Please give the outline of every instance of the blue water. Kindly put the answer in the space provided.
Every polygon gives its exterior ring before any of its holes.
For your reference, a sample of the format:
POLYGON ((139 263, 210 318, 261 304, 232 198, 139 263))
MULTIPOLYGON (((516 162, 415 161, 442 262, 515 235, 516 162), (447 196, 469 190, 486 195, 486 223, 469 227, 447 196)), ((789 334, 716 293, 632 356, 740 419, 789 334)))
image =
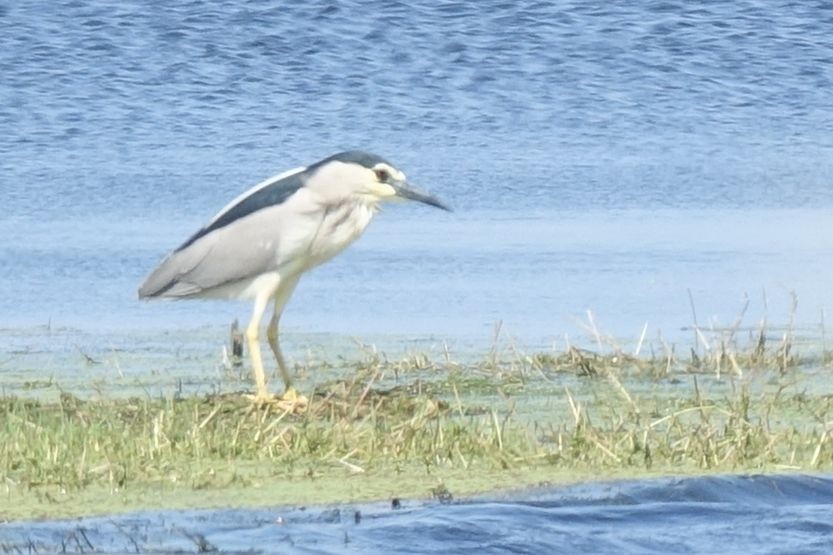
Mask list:
MULTIPOLYGON (((416 206, 390 206, 351 250, 303 279, 282 320, 289 358, 301 358, 319 336, 424 338, 464 346, 489 344, 496 321, 519 343, 535 348, 588 337, 587 310, 602 333, 634 339, 646 323, 648 336, 690 341, 691 295, 701 327, 732 323, 749 299, 744 325, 789 322, 793 291, 799 300, 794 323, 814 334, 833 304, 833 94, 833 5, 826 2, 758 2, 694 3, 669 0, 595 5, 584 2, 340 2, 188 1, 161 3, 129 1, 0 1, 0 368, 7 377, 45 366, 60 383, 83 364, 81 349, 98 358, 103 350, 153 344, 157 355, 182 346, 183 329, 220 339, 186 344, 213 353, 231 319, 247 319, 249 306, 232 303, 137 303, 135 289, 152 267, 238 193, 266 177, 350 147, 376 151, 455 208, 453 215, 416 206)), ((748 510, 742 495, 730 511, 711 504, 673 505, 683 513, 670 517, 649 503, 608 509, 567 509, 566 523, 584 522, 588 536, 544 532, 536 542, 589 541, 574 550, 594 551, 595 541, 620 541, 607 535, 607 523, 643 521, 618 510, 648 511, 648 522, 670 522, 673 547, 686 547, 687 516, 718 512, 712 523, 730 537, 728 516, 748 510)), ((812 551, 830 529, 790 528, 798 506, 768 506, 760 515, 784 518, 768 530, 754 516, 733 516, 766 532, 782 525, 812 551)), ((474 531, 517 514, 496 504, 444 508, 481 514, 474 531)), ((430 512, 416 510, 391 526, 439 526, 430 512)), ((754 552, 780 545, 743 535, 754 552)), ((372 546, 378 520, 356 530, 372 546)), ((623 546, 641 550, 637 532, 658 529, 645 523, 623 546)), ((525 505, 530 518, 549 510, 525 505)), ((134 372, 127 356, 118 372, 134 372)), ((791 552, 789 536, 773 534, 791 552)))
POLYGON ((246 305, 199 303, 140 304, 134 299, 137 285, 156 263, 235 195, 265 177, 353 146, 381 153, 456 209, 451 215, 421 207, 395 206, 385 211, 353 249, 303 280, 284 317, 284 330, 357 335, 395 333, 488 343, 496 320, 523 345, 545 346, 564 335, 583 336, 587 309, 605 333, 632 338, 648 323, 648 337, 674 335, 693 320, 687 290, 692 290, 700 324, 732 322, 749 295, 748 323, 789 320, 790 290, 799 294, 798 324, 817 325, 833 300, 827 278, 833 269, 833 186, 833 44, 829 39, 833 9, 824 3, 797 4, 648 2, 616 6, 536 2, 316 2, 284 6, 261 2, 180 2, 149 7, 145 2, 5 2, 0 11, 0 140, 0 326, 7 328, 63 327, 86 330, 187 328, 249 317, 246 305))
POLYGON ((400 509, 393 510, 391 503, 313 508, 274 507, 256 510, 169 511, 51 522, 23 522, 0 524, 0 552, 190 553, 211 550, 241 553, 530 553, 654 554, 685 553, 827 554, 833 550, 833 478, 806 476, 740 476, 636 481, 531 490, 503 496, 490 496, 446 504, 400 500, 400 509))

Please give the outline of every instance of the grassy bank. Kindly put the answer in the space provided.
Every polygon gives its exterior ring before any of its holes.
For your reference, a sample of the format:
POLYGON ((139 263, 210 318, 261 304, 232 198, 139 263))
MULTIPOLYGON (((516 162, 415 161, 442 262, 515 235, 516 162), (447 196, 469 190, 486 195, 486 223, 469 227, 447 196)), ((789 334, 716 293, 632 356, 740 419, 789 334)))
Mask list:
POLYGON ((614 477, 715 472, 821 471, 833 470, 833 446, 830 442, 832 389, 824 350, 801 356, 788 335, 772 342, 762 333, 740 348, 735 340, 700 342, 682 356, 662 343, 646 354, 641 342, 629 353, 600 341, 595 352, 576 348, 528 354, 496 346, 479 360, 459 364, 447 353, 434 359, 417 353, 392 360, 369 349, 359 359, 295 368, 306 380, 310 407, 302 415, 253 406, 238 394, 175 398, 81 399, 65 391, 57 401, 20 396, 0 397, 0 517, 7 519, 77 515, 160 507, 197 507, 315 503, 456 495, 529 485, 614 477))

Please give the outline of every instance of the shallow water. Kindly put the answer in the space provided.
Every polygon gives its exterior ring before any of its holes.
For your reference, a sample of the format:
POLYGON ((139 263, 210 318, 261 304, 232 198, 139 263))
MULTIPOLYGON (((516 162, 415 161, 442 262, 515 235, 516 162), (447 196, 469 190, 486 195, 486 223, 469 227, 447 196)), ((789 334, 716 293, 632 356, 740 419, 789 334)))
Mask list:
POLYGON ((348 553, 544 553, 553 551, 576 553, 829 553, 833 546, 833 477, 800 475, 687 478, 604 483, 566 487, 546 487, 510 494, 443 503, 400 500, 400 508, 395 510, 390 502, 367 505, 346 505, 323 508, 266 508, 254 510, 165 511, 51 522, 20 522, 0 524, 0 552, 136 552, 197 552, 214 548, 223 552, 348 553))
MULTIPOLYGON (((18 2, 1 9, 0 178, 4 209, 0 217, 0 327, 16 329, 50 325, 95 331, 194 328, 249 317, 247 304, 140 304, 135 299, 136 286, 158 261, 239 192, 268 175, 316 160, 339 149, 358 147, 381 152, 454 207, 454 214, 407 206, 390 207, 351 250, 303 280, 284 317, 285 331, 348 334, 407 334, 488 344, 496 320, 525 345, 544 346, 566 334, 582 336, 588 308, 604 333, 633 337, 647 321, 650 334, 678 338, 680 328, 693 323, 687 290, 692 290, 700 324, 734 321, 748 293, 752 301, 747 322, 789 320, 791 290, 799 295, 798 324, 817 325, 833 299, 826 277, 831 273, 833 176, 833 52, 828 33, 833 11, 821 4, 764 6, 751 2, 698 6, 661 1, 592 8, 583 3, 492 2, 487 5, 423 2, 332 3, 324 0, 297 7, 238 2, 182 3, 150 9, 138 2, 18 2)), ((33 329, 33 345, 43 347, 43 338, 33 329)))

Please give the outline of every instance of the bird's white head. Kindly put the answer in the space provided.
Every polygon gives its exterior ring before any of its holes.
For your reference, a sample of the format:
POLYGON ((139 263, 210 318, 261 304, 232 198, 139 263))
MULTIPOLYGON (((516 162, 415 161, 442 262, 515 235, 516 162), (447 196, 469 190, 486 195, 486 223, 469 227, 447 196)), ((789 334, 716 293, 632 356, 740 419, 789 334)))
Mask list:
POLYGON ((370 204, 376 204, 382 201, 402 199, 420 202, 446 210, 450 209, 434 196, 417 188, 409 183, 404 173, 379 156, 361 151, 349 151, 336 154, 313 165, 305 170, 308 176, 306 185, 326 198, 340 198, 351 197, 359 199, 370 204))

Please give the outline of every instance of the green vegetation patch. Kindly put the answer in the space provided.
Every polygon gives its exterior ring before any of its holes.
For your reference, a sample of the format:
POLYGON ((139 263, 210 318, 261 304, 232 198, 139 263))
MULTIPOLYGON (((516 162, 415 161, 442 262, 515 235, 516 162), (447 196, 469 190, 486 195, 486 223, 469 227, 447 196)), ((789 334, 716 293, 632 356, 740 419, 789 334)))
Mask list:
POLYGON ((713 348, 682 359, 670 351, 639 357, 614 349, 604 353, 569 348, 563 352, 523 354, 513 349, 491 351, 483 360, 457 364, 447 355, 435 361, 422 354, 391 360, 377 354, 333 367, 297 368, 298 374, 325 380, 309 387, 310 406, 301 414, 255 405, 239 394, 176 398, 83 399, 64 392, 57 401, 14 396, 0 397, 0 517, 63 516, 144 508, 316 503, 469 493, 550 482, 566 482, 592 478, 716 472, 810 471, 833 469, 833 446, 830 441, 831 393, 825 356, 802 358, 778 345, 769 354, 757 341, 748 353, 713 348))

